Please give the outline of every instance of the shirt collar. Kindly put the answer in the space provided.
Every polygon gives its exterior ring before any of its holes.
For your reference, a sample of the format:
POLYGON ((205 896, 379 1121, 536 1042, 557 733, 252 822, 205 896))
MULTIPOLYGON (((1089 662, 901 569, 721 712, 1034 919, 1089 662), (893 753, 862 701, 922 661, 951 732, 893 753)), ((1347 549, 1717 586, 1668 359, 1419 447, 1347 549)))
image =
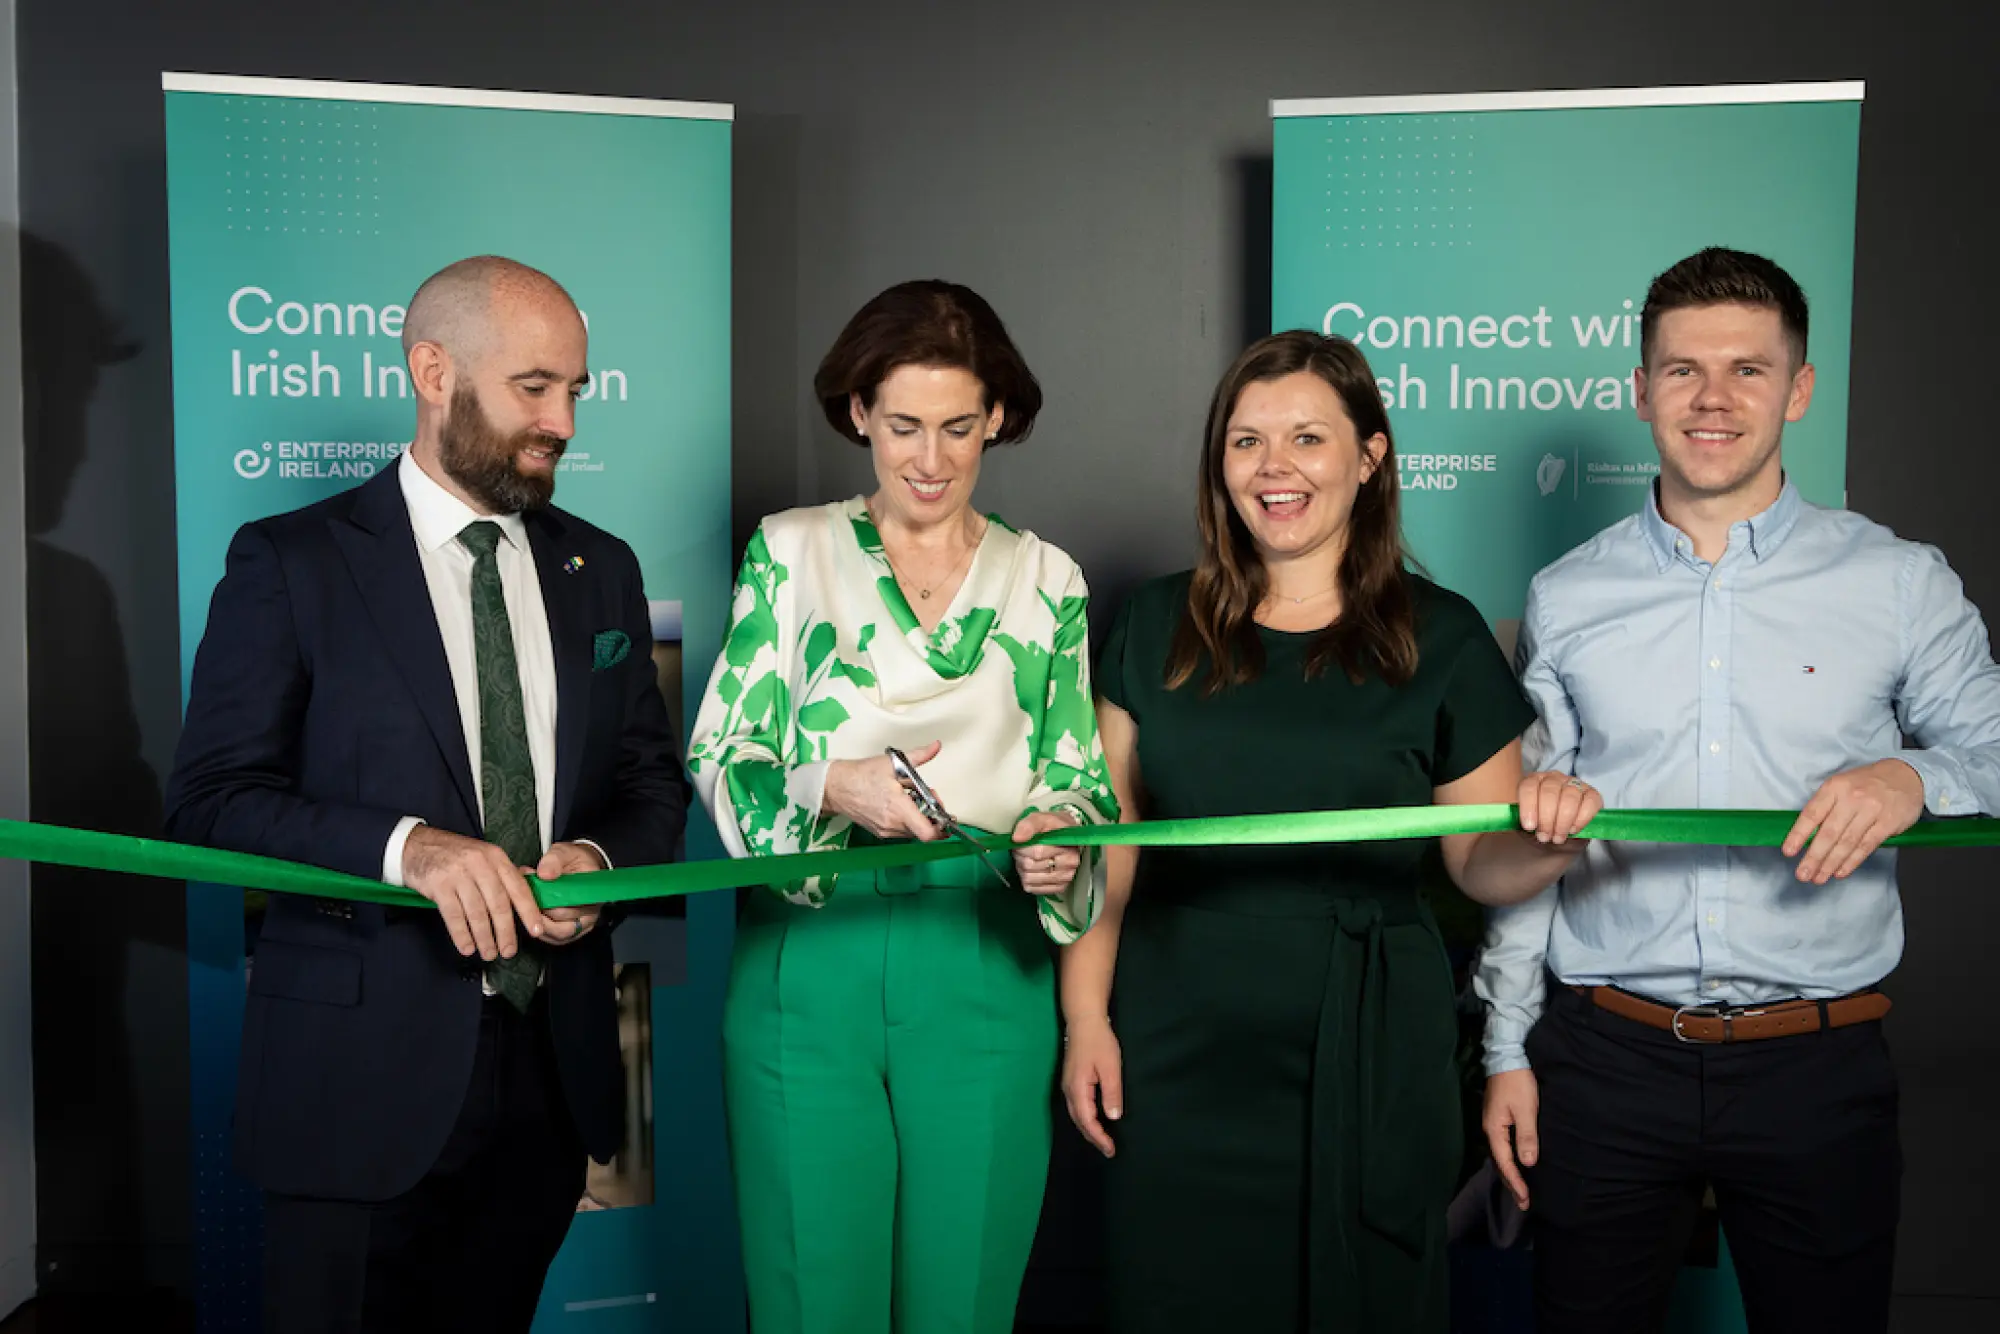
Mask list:
MULTIPOLYGON (((1732 537, 1736 528, 1747 526, 1749 551, 1759 563, 1773 555, 1796 525, 1803 503, 1793 481, 1786 475, 1779 497, 1764 511, 1732 527, 1732 537)), ((1658 484, 1656 480, 1647 490, 1647 504, 1641 516, 1641 528, 1662 572, 1669 567, 1686 538, 1682 531, 1664 519, 1658 505, 1658 484)), ((1692 551, 1691 541, 1685 549, 1692 551)))
POLYGON ((419 547, 426 553, 433 553, 453 542, 469 524, 483 519, 498 524, 505 540, 524 554, 529 549, 523 519, 519 513, 487 516, 478 514, 429 475, 406 449, 399 463, 399 480, 419 547))

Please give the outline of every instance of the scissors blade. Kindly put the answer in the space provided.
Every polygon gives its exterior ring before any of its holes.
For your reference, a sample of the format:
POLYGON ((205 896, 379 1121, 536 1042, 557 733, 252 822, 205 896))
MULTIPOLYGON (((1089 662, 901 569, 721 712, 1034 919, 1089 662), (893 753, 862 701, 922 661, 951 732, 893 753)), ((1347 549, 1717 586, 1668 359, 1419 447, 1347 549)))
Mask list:
POLYGON ((892 747, 885 752, 890 758, 897 777, 923 814, 937 827, 951 837, 976 850, 981 861, 1005 886, 1008 882, 1005 871, 995 867, 984 845, 967 833, 945 807, 936 793, 922 778, 900 750, 892 747))
POLYGON ((974 849, 982 863, 999 878, 1003 885, 1008 883, 1005 872, 994 866, 987 848, 960 826, 958 822, 940 807, 940 826, 948 835, 974 849))

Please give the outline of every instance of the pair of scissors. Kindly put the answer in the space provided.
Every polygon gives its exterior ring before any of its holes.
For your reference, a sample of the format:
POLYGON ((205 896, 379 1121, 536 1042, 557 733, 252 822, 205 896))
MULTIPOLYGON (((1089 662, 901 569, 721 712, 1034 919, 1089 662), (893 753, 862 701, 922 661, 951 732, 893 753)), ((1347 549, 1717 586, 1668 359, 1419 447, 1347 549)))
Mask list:
POLYGON ((936 793, 921 776, 917 769, 899 749, 892 747, 886 749, 895 777, 923 815, 944 833, 976 850, 982 863, 1006 885, 1007 881, 1005 873, 996 869, 990 861, 987 849, 967 832, 948 811, 936 793))

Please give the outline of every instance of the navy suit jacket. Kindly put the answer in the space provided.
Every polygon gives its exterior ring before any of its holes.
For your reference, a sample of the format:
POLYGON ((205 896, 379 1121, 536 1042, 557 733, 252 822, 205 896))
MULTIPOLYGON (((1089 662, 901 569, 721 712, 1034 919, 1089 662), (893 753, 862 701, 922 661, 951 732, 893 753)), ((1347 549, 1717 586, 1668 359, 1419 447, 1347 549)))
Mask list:
MULTIPOLYGON (((234 537, 195 662, 190 699, 167 799, 167 834, 180 841, 285 858, 379 879, 387 840, 404 815, 475 838, 482 826, 452 681, 401 486, 393 465, 361 486, 304 509, 245 525, 234 537)), ((413 1187, 436 1161, 465 1101, 483 1004, 479 960, 460 957, 435 912, 273 894, 252 964, 241 1050, 235 1133, 237 1168, 265 1190, 363 1202, 386 1199, 413 1187)), ((558 698, 553 839, 596 841, 618 868, 671 860, 683 827, 689 790, 655 680, 650 623, 636 558, 621 540, 553 508, 524 516, 552 638, 558 698), (592 643, 605 630, 623 631, 631 647, 621 661, 595 670, 592 643)), ((572 946, 549 950, 546 987, 564 1095, 587 1151, 606 1162, 620 1144, 622 1093, 610 931, 598 929, 572 946)))

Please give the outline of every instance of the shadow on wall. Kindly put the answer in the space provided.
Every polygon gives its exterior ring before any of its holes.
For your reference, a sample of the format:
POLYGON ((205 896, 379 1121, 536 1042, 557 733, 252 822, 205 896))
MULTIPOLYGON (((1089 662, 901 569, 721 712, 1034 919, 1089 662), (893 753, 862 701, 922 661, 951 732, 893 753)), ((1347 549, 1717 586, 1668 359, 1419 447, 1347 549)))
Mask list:
MULTIPOLYGON (((88 450, 88 408, 102 376, 138 356, 80 266, 62 249, 27 232, 21 235, 30 785, 31 816, 38 821, 144 836, 160 834, 161 782, 143 760, 126 647, 113 590, 101 570, 54 539, 88 450)), ((44 1294, 137 1287, 144 1269, 145 1192, 160 1185, 143 1170, 143 1144, 159 1135, 140 1126, 134 1079, 135 1044, 150 1021, 133 1013, 128 981, 136 952, 181 954, 186 946, 183 892, 180 883, 41 866, 33 875, 34 1058, 40 1289, 44 1294)), ((156 1329, 176 1323, 171 1312, 156 1312, 156 1329)))
POLYGON ((732 349, 731 574, 764 515, 816 501, 817 470, 809 465, 817 440, 812 427, 817 414, 808 414, 809 392, 799 381, 798 215, 800 131, 799 117, 738 111, 732 129, 732 349))
POLYGON ((1237 351, 1272 331, 1273 267, 1273 205, 1274 159, 1269 152, 1236 157, 1231 163, 1237 242, 1233 250, 1237 261, 1239 304, 1235 346, 1229 350, 1231 360, 1237 351))

